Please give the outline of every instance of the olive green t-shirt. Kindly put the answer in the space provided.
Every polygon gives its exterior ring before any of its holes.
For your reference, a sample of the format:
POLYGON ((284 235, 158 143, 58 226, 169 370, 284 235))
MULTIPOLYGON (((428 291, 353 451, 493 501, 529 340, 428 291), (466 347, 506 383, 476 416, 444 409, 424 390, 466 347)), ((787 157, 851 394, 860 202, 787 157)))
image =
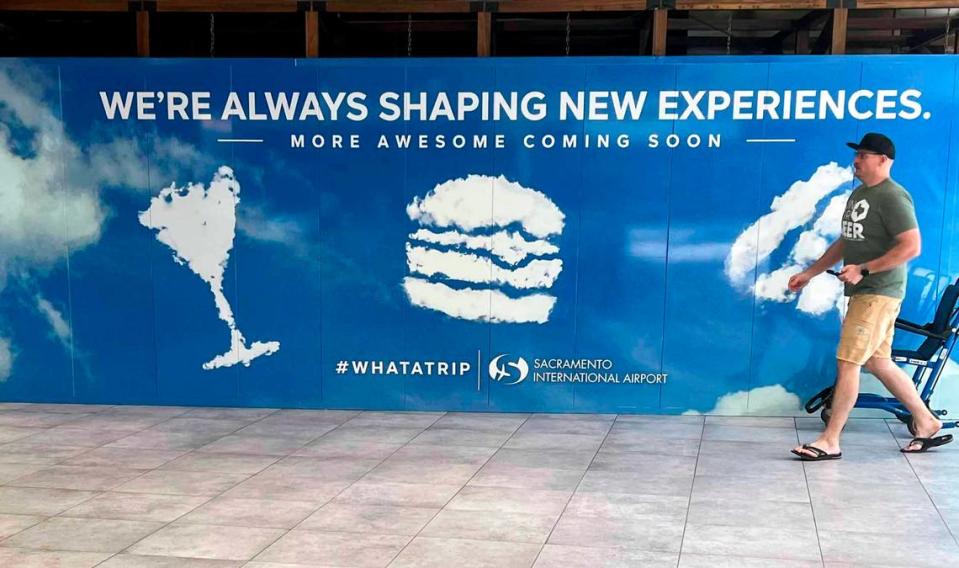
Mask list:
MULTIPOLYGON (((861 185, 854 190, 848 199, 843 215, 841 237, 844 243, 843 259, 845 264, 861 264, 883 256, 896 245, 896 235, 918 226, 912 198, 904 188, 890 178, 872 187, 861 185)), ((903 298, 905 294, 907 274, 906 265, 902 265, 887 271, 870 273, 856 285, 845 284, 845 295, 872 294, 903 298)))

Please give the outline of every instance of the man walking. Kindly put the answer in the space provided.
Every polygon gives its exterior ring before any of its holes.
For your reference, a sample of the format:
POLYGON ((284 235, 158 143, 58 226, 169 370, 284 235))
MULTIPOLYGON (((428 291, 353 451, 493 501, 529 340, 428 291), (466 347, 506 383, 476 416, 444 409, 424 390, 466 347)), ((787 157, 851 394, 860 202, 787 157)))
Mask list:
POLYGON ((841 237, 831 245, 818 261, 802 272, 791 277, 788 284, 790 291, 798 292, 813 278, 842 260, 844 265, 839 274, 849 300, 837 351, 837 378, 831 404, 831 414, 824 432, 814 441, 791 450, 803 460, 814 461, 841 458, 840 435, 858 398, 861 367, 865 366, 903 404, 913 417, 916 436, 902 451, 919 452, 951 442, 952 435, 933 437, 943 425, 923 403, 909 376, 890 359, 895 324, 905 292, 907 275, 906 263, 920 254, 921 240, 912 199, 904 188, 890 178, 890 173, 895 157, 895 146, 889 138, 879 133, 867 133, 858 144, 848 143, 856 152, 854 162, 855 175, 862 183, 850 195, 843 215, 841 237))

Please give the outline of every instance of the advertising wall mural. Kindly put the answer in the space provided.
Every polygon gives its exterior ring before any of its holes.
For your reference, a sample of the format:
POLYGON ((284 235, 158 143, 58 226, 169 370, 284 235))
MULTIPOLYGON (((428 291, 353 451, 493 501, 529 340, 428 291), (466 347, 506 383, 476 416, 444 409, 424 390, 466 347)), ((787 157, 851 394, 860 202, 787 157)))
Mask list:
MULTIPOLYGON (((893 178, 912 193, 923 237, 922 255, 911 262, 903 318, 929 322, 940 291, 959 275, 957 203, 956 61, 942 56, 320 60, 0 59, 0 400, 14 401, 436 410, 658 413, 801 414, 801 401, 833 382, 836 344, 844 305, 841 282, 825 273, 796 295, 787 290, 788 278, 813 262, 839 236, 846 199, 856 185, 848 143, 871 131, 886 133, 898 146, 893 178)), ((951 362, 936 396, 944 406, 959 397, 951 362)))

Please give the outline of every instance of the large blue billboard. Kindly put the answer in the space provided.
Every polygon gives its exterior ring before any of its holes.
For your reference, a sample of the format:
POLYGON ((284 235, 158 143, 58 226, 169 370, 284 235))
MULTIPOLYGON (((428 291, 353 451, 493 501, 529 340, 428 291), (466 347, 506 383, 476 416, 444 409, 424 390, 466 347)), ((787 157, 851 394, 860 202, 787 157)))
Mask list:
MULTIPOLYGON (((855 185, 847 143, 875 130, 891 136, 899 149, 893 175, 914 197, 923 238, 923 255, 911 263, 904 317, 927 322, 939 292, 959 274, 957 237, 956 60, 949 57, 788 57, 326 60, 3 60, 0 64, 0 401, 25 401, 432 410, 766 414, 797 414, 804 398, 831 383, 843 301, 840 282, 824 273, 797 296, 785 288, 789 276, 813 262, 837 236, 845 198, 855 185)), ((948 404, 957 373, 950 365, 939 396, 948 404)))

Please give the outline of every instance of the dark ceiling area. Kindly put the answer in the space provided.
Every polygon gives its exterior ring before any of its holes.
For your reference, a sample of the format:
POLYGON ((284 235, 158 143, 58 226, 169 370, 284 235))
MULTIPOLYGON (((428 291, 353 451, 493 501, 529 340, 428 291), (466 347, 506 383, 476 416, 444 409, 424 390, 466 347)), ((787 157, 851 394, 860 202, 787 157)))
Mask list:
POLYGON ((315 1, 293 0, 0 0, 0 56, 60 57, 69 56, 236 57, 400 57, 545 56, 884 53, 954 53, 959 8, 878 7, 896 3, 875 0, 875 6, 834 7, 831 1, 676 2, 664 3, 599 0, 510 0, 498 2, 388 0, 315 1))

